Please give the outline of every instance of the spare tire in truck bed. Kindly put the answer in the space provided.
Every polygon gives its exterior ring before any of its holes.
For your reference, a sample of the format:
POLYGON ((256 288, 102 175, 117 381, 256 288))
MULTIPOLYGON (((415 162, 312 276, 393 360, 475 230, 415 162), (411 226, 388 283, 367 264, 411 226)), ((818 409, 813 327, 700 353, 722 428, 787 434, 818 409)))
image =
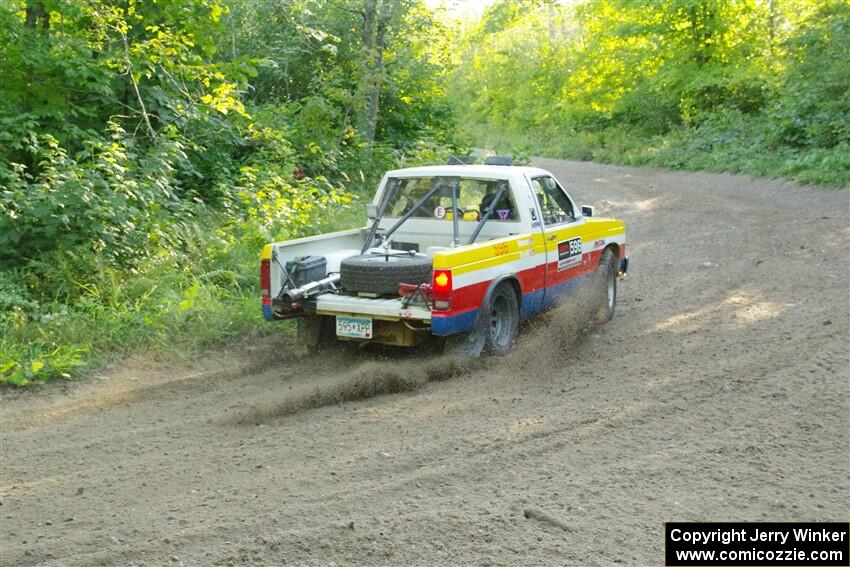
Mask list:
POLYGON ((430 283, 432 275, 432 260, 427 256, 420 254, 383 254, 375 253, 354 256, 343 259, 340 268, 340 285, 344 290, 352 292, 365 292, 386 295, 398 295, 399 283, 407 283, 415 285, 422 283, 430 283))

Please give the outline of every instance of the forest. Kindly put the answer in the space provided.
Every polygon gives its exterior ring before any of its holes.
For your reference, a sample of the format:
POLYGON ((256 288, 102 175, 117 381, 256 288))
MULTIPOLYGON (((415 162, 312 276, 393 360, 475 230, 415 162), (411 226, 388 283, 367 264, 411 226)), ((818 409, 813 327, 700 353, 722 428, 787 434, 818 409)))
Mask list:
POLYGON ((75 377, 139 351, 172 358, 228 341, 246 340, 271 331, 259 315, 257 260, 262 243, 357 225, 364 204, 384 170, 413 164, 436 163, 479 146, 513 154, 518 161, 537 155, 679 169, 739 172, 834 188, 850 186, 850 4, 843 0, 495 0, 478 13, 418 0, 0 0, 0 382, 18 385, 75 377))

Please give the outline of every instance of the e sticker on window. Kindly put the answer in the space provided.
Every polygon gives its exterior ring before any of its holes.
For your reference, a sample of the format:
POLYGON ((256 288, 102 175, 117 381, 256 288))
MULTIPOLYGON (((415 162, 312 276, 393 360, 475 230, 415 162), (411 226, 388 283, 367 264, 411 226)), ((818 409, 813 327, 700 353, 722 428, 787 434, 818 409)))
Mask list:
POLYGON ((446 216, 446 208, 442 206, 439 206, 434 209, 434 214, 435 218, 440 219, 444 219, 446 216))

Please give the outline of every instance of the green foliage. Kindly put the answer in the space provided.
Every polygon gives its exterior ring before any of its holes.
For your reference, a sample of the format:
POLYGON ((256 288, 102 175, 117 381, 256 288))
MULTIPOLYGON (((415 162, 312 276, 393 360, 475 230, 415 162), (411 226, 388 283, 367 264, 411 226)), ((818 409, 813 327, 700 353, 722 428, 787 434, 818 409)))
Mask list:
POLYGON ((114 266, 105 258, 82 248, 59 256, 45 257, 44 262, 28 266, 25 272, 0 272, 0 300, 5 314, 0 323, 4 330, 4 338, 0 345, 0 359, 5 367, 14 362, 16 371, 0 379, 14 383, 44 379, 68 373, 84 362, 101 362, 107 353, 127 353, 141 347, 173 351, 189 346, 205 344, 246 333, 257 333, 260 326, 254 292, 257 278, 253 252, 232 243, 240 237, 257 246, 260 239, 222 229, 208 230, 218 224, 215 218, 184 224, 182 238, 188 244, 183 251, 164 252, 136 264, 132 274, 114 266), (33 298, 46 289, 54 295, 33 298), (42 361, 43 365, 32 372, 33 361, 42 361))
POLYGON ((541 0, 498 0, 485 9, 480 20, 464 28, 445 23, 420 0, 170 0, 166 2, 91 0, 8 0, 0 6, 0 312, 0 381, 21 384, 62 376, 137 348, 180 350, 266 329, 257 315, 256 255, 263 242, 350 226, 361 219, 358 207, 386 168, 444 161, 449 153, 459 153, 454 114, 462 116, 467 139, 490 145, 524 163, 534 153, 627 163, 791 176, 802 181, 834 186, 850 185, 850 6, 843 0, 587 0, 576 3, 541 0))
POLYGON ((450 93, 465 120, 464 130, 478 135, 477 144, 494 137, 502 152, 519 143, 535 152, 568 157, 702 169, 743 171, 759 175, 787 175, 802 181, 837 186, 849 184, 850 174, 845 157, 850 135, 850 5, 840 0, 782 0, 774 2, 723 0, 587 0, 580 3, 512 2, 506 0, 494 3, 475 26, 459 34, 450 93))
POLYGON ((152 239, 163 233, 156 221, 163 212, 176 212, 183 208, 175 193, 173 163, 186 159, 181 143, 165 131, 140 161, 133 152, 133 143, 118 125, 111 123, 109 140, 92 139, 74 160, 51 134, 29 136, 25 146, 36 164, 34 176, 22 164, 13 164, 14 170, 0 173, 5 182, 0 197, 0 262, 16 265, 36 259, 41 255, 88 243, 92 250, 108 255, 113 261, 127 263, 148 250, 152 239))
POLYGON ((259 315, 257 257, 263 243, 351 225, 361 220, 358 205, 387 168, 442 157, 453 143, 454 121, 445 91, 448 36, 436 44, 431 38, 444 30, 419 0, 309 0, 301 3, 272 0, 171 0, 164 2, 93 0, 8 0, 0 9, 0 241, 0 381, 19 385, 71 374, 134 349, 181 350, 269 330, 259 315), (377 6, 374 24, 383 30, 380 59, 375 38, 368 46, 360 32, 368 5, 377 6), (374 117, 363 131, 363 117, 374 101, 374 117))
POLYGON ((841 1, 827 2, 810 18, 803 22, 798 33, 786 42, 790 61, 783 81, 780 98, 772 110, 774 127, 772 141, 778 144, 800 147, 830 148, 850 143, 850 4, 841 1))

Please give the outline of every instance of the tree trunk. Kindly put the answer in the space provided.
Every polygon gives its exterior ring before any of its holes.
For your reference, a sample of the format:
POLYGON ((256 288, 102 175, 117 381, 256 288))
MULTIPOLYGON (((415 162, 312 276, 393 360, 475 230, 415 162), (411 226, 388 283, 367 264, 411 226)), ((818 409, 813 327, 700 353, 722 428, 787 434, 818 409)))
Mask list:
MULTIPOLYGON (((383 57, 385 37, 391 13, 391 9, 389 14, 382 13, 378 20, 377 28, 375 36, 374 54, 374 63, 369 83, 367 104, 365 137, 369 142, 373 142, 375 137, 378 117, 380 93, 383 81, 383 57)), ((388 9, 386 5, 388 1, 392 4, 393 0, 383 0, 382 5, 382 12, 388 9)))
POLYGON ((357 117, 357 124, 359 132, 370 142, 374 142, 377 126, 380 94, 383 81, 384 63, 383 59, 387 30, 393 19, 400 2, 396 0, 365 0, 364 9, 362 13, 363 19, 362 40, 364 51, 357 117))
POLYGON ((776 58, 775 47, 776 25, 776 9, 774 0, 769 0, 768 4, 769 16, 768 22, 769 30, 769 52, 772 64, 776 58))
POLYGON ((363 51, 363 57, 360 67, 360 77, 354 104, 354 122, 358 131, 365 136, 368 129, 368 104, 373 67, 374 47, 374 30, 377 11, 377 0, 365 0, 361 14, 363 20, 362 24, 361 39, 363 51))
POLYGON ((43 2, 39 1, 27 0, 25 11, 25 26, 33 29, 37 27, 39 20, 41 20, 41 24, 44 31, 48 32, 50 28, 50 17, 44 6, 43 2))
POLYGON ((363 46, 366 51, 367 61, 373 46, 373 31, 377 8, 377 0, 365 0, 364 9, 362 13, 363 19, 362 42, 363 46))

